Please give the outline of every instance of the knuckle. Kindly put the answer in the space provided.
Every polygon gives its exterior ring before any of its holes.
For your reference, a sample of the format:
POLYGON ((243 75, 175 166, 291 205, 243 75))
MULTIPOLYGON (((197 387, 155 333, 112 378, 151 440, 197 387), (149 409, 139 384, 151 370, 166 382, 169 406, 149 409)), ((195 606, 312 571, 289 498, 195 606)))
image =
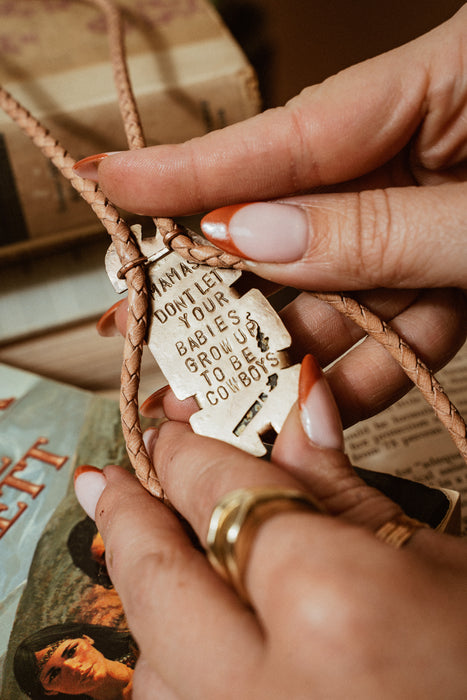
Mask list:
POLYGON ((361 191, 355 195, 355 214, 357 222, 358 232, 356 239, 355 252, 349 251, 351 255, 355 255, 355 261, 361 269, 365 269, 365 275, 371 285, 380 286, 382 274, 387 281, 396 280, 398 271, 405 253, 404 241, 399 234, 397 227, 398 216, 394 209, 394 202, 386 189, 361 191))
POLYGON ((344 582, 341 575, 340 581, 327 578, 320 583, 314 582, 313 589, 309 595, 297 595, 289 611, 295 633, 299 632, 302 639, 308 639, 312 646, 318 637, 322 642, 324 652, 326 646, 331 649, 340 648, 350 650, 354 648, 356 639, 365 640, 365 622, 361 614, 362 600, 353 587, 344 582))

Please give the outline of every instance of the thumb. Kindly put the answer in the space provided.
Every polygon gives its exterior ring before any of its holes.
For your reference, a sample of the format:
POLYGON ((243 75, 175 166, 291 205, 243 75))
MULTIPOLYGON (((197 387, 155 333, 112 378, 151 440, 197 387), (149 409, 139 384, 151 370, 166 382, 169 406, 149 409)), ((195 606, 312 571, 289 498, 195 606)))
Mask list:
POLYGON ((316 194, 260 203, 224 207, 208 214, 202 221, 202 229, 205 236, 218 247, 253 262, 246 263, 256 274, 279 283, 304 289, 325 290, 344 290, 385 287, 407 288, 456 286, 467 288, 467 273, 461 251, 467 234, 467 185, 462 182, 419 188, 415 187, 393 188, 350 193, 316 194))
POLYGON ((330 515, 339 516, 375 531, 384 523, 402 514, 401 508, 379 491, 367 485, 356 473, 343 451, 343 435, 338 410, 327 382, 317 362, 311 355, 306 355, 302 363, 299 382, 299 401, 293 408, 275 442, 271 456, 272 461, 304 484, 311 493, 330 515))

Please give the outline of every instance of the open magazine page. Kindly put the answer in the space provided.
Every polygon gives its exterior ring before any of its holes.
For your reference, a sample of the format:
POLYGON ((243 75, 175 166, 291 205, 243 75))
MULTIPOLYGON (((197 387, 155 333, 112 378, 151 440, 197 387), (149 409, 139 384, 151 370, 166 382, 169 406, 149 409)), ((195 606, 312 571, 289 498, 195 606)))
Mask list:
MULTIPOLYGON (((101 467, 108 463, 128 464, 120 423, 119 409, 116 403, 70 387, 0 366, 3 376, 11 377, 8 396, 17 396, 3 412, 0 427, 2 452, 14 465, 26 461, 25 469, 9 470, 10 479, 3 479, 0 500, 7 502, 7 508, 0 513, 4 529, 20 510, 20 515, 4 532, 0 542, 2 596, 0 600, 1 636, 3 651, 0 697, 12 700, 29 697, 46 697, 37 683, 36 652, 40 649, 54 650, 56 644, 72 644, 71 639, 95 640, 89 653, 99 652, 124 664, 130 675, 136 661, 137 647, 128 631, 121 602, 106 572, 102 541, 93 521, 86 517, 75 497, 72 482, 74 469, 78 464, 89 463, 101 467), (24 487, 26 482, 44 487, 31 493, 32 486, 24 487), (47 441, 31 449, 40 437, 47 441)), ((7 380, 0 385, 6 397, 7 380)))
MULTIPOLYGON (((462 512, 462 534, 467 535, 467 466, 457 450, 448 433, 418 390, 414 388, 408 395, 382 413, 347 430, 346 435, 346 448, 353 464, 369 469, 393 474, 433 486, 455 490, 461 494, 462 512)), ((467 416, 467 344, 447 366, 436 376, 462 416, 467 416)))

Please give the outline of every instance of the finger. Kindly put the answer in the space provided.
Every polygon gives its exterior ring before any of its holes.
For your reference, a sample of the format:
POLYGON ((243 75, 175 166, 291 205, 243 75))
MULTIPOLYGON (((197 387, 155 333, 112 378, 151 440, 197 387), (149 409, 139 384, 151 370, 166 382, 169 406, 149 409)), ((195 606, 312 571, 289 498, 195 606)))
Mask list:
POLYGON ((343 452, 344 446, 339 413, 328 383, 317 362, 311 355, 307 355, 302 362, 299 381, 299 400, 290 413, 274 445, 271 457, 274 463, 279 465, 303 483, 331 515, 344 517, 351 522, 365 526, 374 531, 385 522, 401 512, 397 505, 378 491, 370 487, 358 477, 343 452), (330 460, 327 450, 322 448, 338 450, 339 454, 330 460))
POLYGON ((125 298, 112 305, 101 317, 96 324, 96 328, 99 334, 104 337, 111 337, 119 334, 124 336, 126 332, 126 328, 128 312, 128 300, 125 298))
MULTIPOLYGON (((249 679, 254 672, 262 651, 262 638, 256 620, 211 568, 201 552, 193 548, 179 521, 167 507, 149 495, 135 478, 119 467, 108 467, 99 476, 101 491, 96 510, 96 522, 105 542, 107 567, 113 582, 120 595, 130 627, 143 656, 165 684, 183 697, 217 697, 227 681, 235 686, 237 669, 242 668, 242 679, 249 679)), ((80 502, 86 504, 87 492, 83 496, 89 471, 76 477, 75 488, 80 502)))
POLYGON ((177 399, 175 395, 169 386, 164 386, 153 394, 148 397, 140 407, 140 411, 143 416, 150 418, 166 418, 177 421, 188 422, 192 414, 199 410, 198 402, 193 397, 183 400, 177 399))
MULTIPOLYGON (((462 18, 448 28, 442 27, 407 45, 343 71, 322 84, 307 89, 285 107, 267 111, 251 119, 179 145, 165 145, 103 157, 98 155, 100 185, 112 201, 127 210, 152 215, 174 215, 207 210, 222 204, 275 197, 308 189, 317 185, 349 180, 376 168, 394 156, 409 141, 419 124, 424 113, 429 82, 425 65, 430 65, 434 83, 440 84, 437 67, 440 42, 446 42, 446 32, 452 42, 463 30, 462 18)), ((448 64, 443 83, 454 80, 448 64)), ((89 161, 84 175, 89 175, 89 161)))
POLYGON ((253 261, 247 265, 257 274, 278 283, 304 289, 326 290, 345 289, 368 289, 380 287, 406 288, 456 286, 467 288, 467 274, 459 253, 467 234, 467 183, 457 183, 421 188, 409 187, 348 193, 310 195, 285 199, 271 203, 258 203, 227 207, 212 212, 203 219, 202 228, 206 237, 222 249, 253 261))

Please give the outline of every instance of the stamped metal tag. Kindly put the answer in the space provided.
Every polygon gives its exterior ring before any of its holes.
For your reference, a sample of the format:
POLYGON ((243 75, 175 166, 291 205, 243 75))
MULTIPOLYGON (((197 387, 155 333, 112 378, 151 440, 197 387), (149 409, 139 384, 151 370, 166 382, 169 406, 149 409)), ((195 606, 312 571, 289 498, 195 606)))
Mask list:
MULTIPOLYGON (((241 275, 242 271, 216 268, 185 260, 165 247, 158 235, 148 239, 141 237, 141 227, 135 226, 131 228, 140 243, 141 251, 150 260, 147 269, 151 301, 150 320, 147 345, 178 399, 194 397, 200 408, 189 420, 195 433, 222 440, 257 456, 264 455, 266 448, 260 437, 271 428, 279 432, 291 407, 297 398, 299 365, 289 366, 286 351, 292 340, 274 309, 258 290, 252 289, 241 297, 231 286, 241 275)), ((120 264, 111 246, 106 258, 107 271, 117 291, 125 291, 126 283, 115 276, 120 264)))

